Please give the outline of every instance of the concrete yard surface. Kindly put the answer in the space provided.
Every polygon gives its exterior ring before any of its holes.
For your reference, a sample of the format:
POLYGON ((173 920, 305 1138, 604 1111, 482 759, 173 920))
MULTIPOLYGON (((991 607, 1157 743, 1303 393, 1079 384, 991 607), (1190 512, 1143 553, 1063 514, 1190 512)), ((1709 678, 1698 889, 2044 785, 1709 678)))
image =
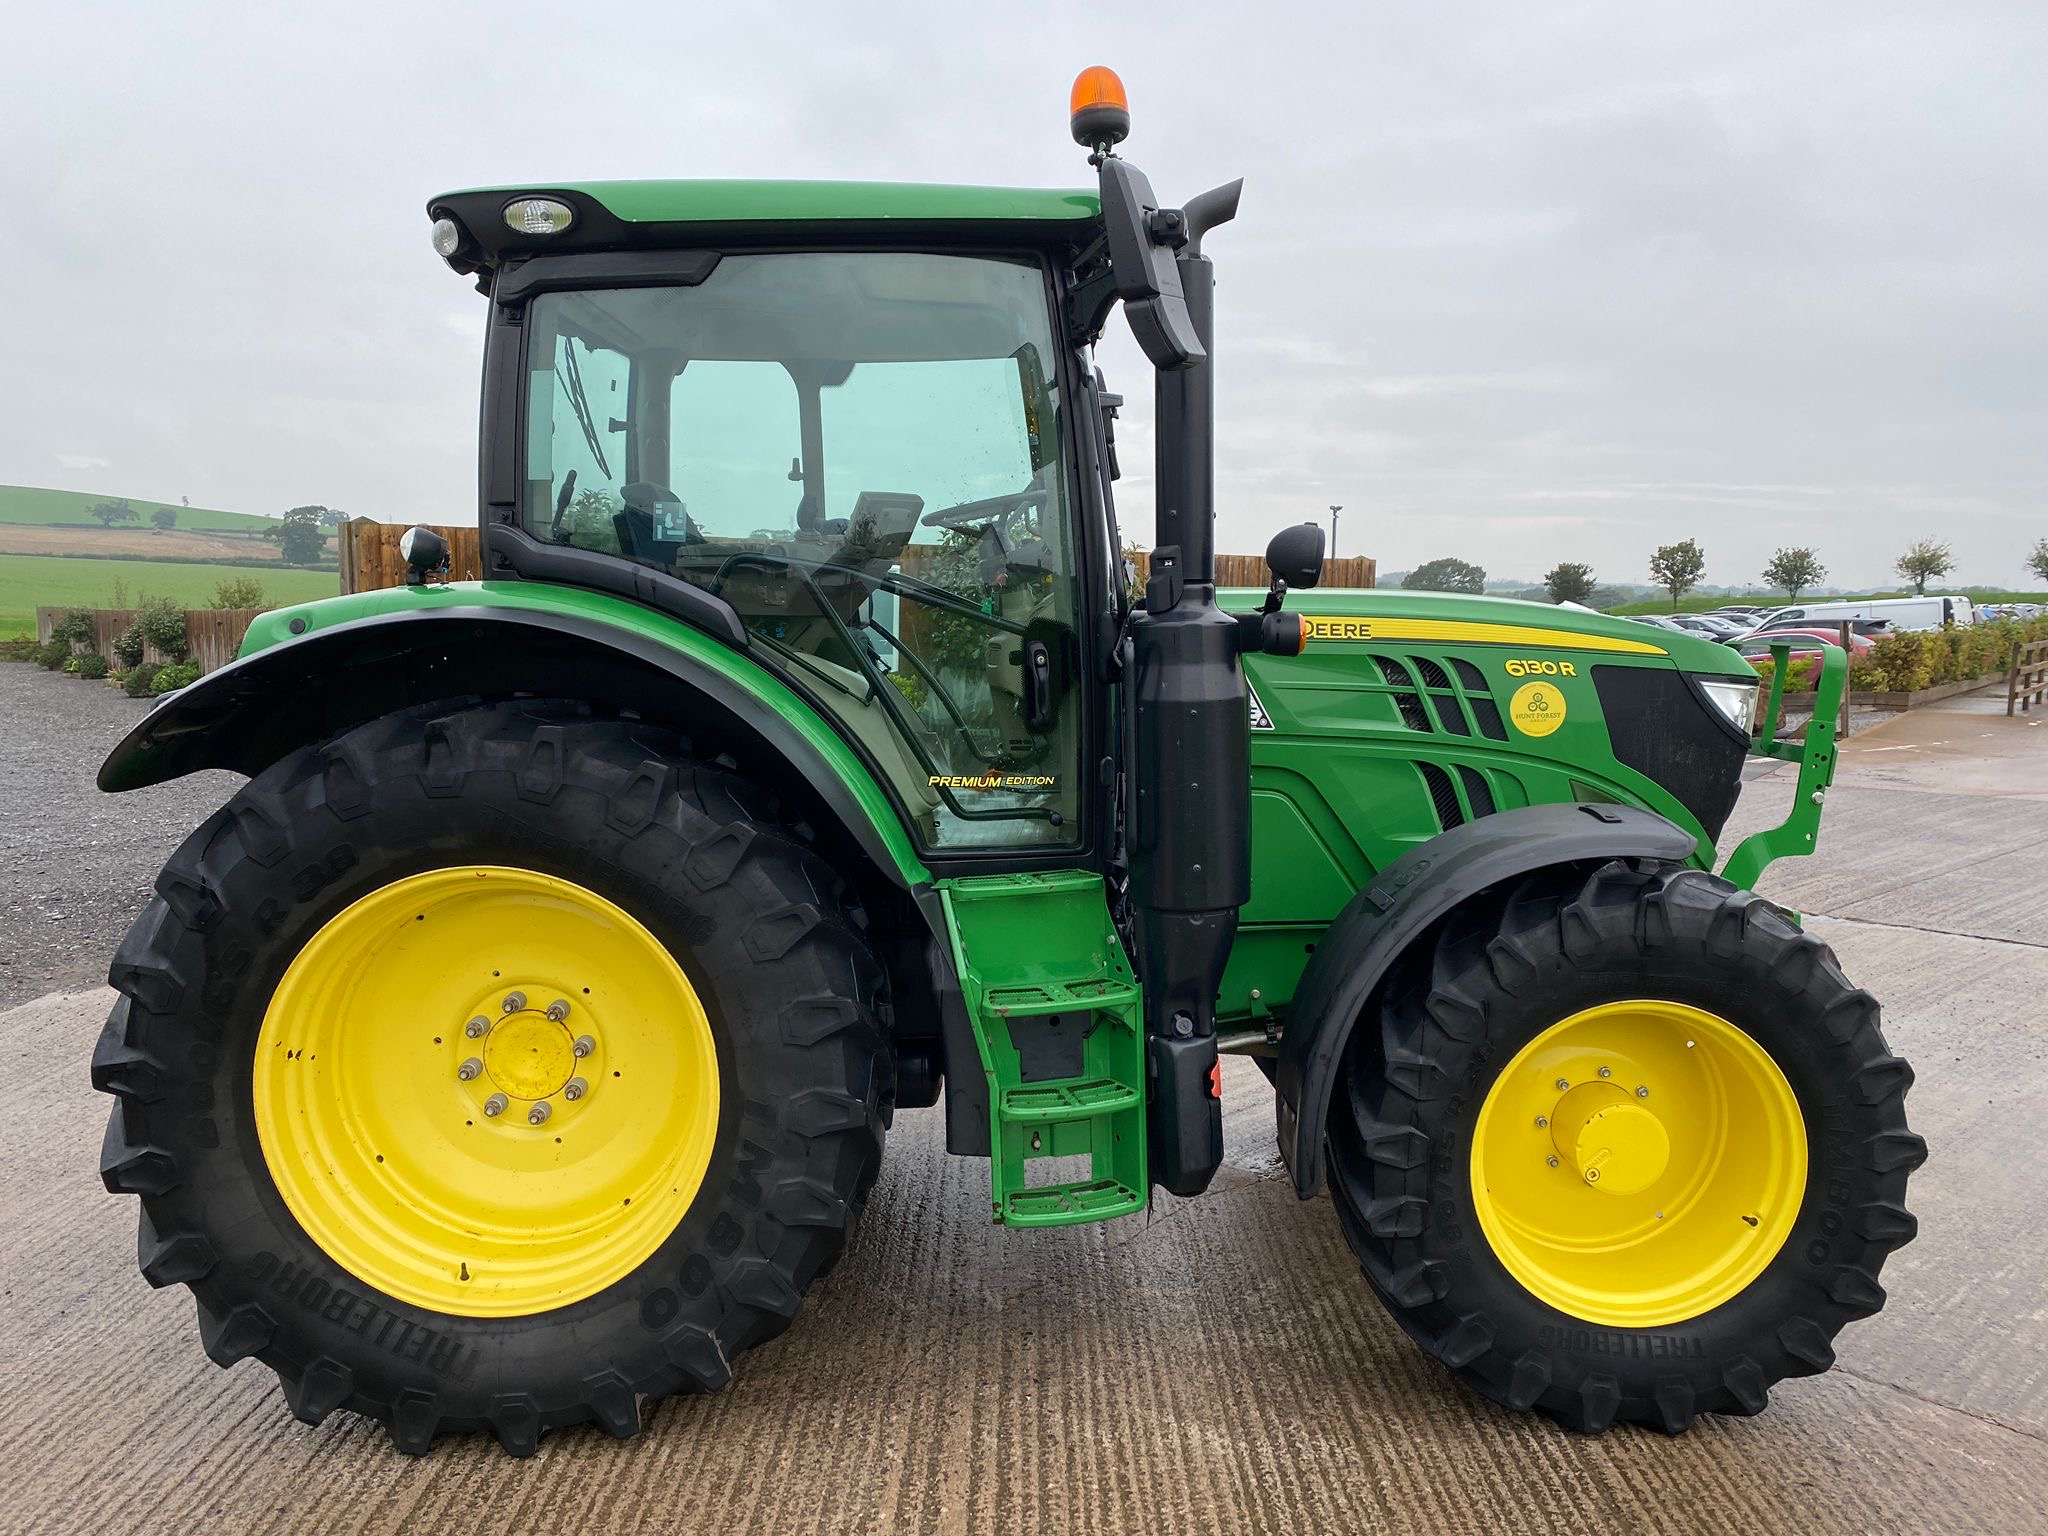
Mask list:
MULTIPOLYGON (((741 1359, 724 1394, 659 1404, 636 1441, 571 1430, 515 1462, 484 1437, 450 1437, 417 1462, 394 1453, 381 1428, 341 1413, 316 1430, 293 1421, 269 1372, 251 1360, 221 1372, 201 1354, 186 1292, 150 1290, 134 1270, 136 1202, 102 1192, 96 1165, 108 1101, 90 1091, 85 1067, 110 994, 68 989, 0 1013, 0 1055, 13 1098, 0 1123, 0 1462, 10 1473, 0 1532, 1046 1531, 2041 1531, 2048 1526, 2048 1153, 2048 1033, 2038 1001, 2048 994, 2048 729, 1956 709, 1882 723, 1849 739, 1816 856, 1775 865, 1762 890, 1811 917, 1852 978, 1883 1000, 1889 1044, 1919 1071, 1908 1110, 1933 1151, 1909 1192, 1922 1234, 1886 1265, 1887 1310, 1843 1333, 1835 1370, 1779 1385, 1759 1418, 1707 1418, 1677 1440, 1626 1427, 1592 1439, 1494 1408, 1451 1381, 1384 1314, 1343 1243, 1328 1200, 1297 1201, 1278 1166, 1270 1089, 1249 1062, 1226 1071, 1228 1165, 1209 1194, 1101 1227, 1010 1233, 988 1224, 986 1165, 945 1157, 938 1111, 901 1115, 854 1246, 784 1336, 741 1359)), ((1727 842, 1782 813, 1789 769, 1750 784, 1727 842)))

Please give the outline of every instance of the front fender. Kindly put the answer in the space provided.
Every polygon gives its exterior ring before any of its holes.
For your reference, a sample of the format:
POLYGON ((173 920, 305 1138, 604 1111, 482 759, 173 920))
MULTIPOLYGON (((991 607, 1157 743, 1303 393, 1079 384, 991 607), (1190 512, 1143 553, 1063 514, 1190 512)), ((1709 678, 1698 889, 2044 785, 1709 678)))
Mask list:
POLYGON ((1510 810, 1465 824, 1420 845, 1391 864, 1347 904, 1320 938, 1288 1010, 1276 1072, 1279 1145, 1301 1199, 1311 1198, 1322 1187, 1324 1131, 1335 1079, 1354 1028, 1389 967, 1416 937, 1455 908, 1494 885, 1544 867, 1628 857, 1683 863, 1697 847, 1695 836, 1655 813, 1621 805, 1553 804, 1510 810))
POLYGON ((892 883, 909 890, 929 880, 893 803, 871 769, 800 695, 747 656, 634 605, 588 593, 486 584, 346 597, 265 616, 250 643, 280 638, 170 696, 141 720, 112 751, 97 774, 100 789, 117 793, 217 767, 253 776, 289 752, 395 710, 441 700, 518 694, 569 699, 665 718, 708 741, 788 762, 892 883))

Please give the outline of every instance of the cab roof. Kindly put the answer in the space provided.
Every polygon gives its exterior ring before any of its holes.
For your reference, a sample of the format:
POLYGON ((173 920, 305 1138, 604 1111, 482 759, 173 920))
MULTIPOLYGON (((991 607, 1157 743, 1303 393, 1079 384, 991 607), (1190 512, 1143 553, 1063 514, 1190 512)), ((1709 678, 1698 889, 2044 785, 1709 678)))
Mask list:
POLYGON ((1096 190, 839 181, 650 180, 581 182, 470 189, 441 194, 428 203, 430 219, 451 218, 462 228, 462 244, 449 263, 464 272, 544 251, 623 249, 702 244, 708 238, 752 240, 900 239, 910 225, 939 240, 994 238, 1066 242, 1086 237, 1087 226, 1101 217, 1096 190), (533 198, 555 199, 575 210, 569 229, 545 237, 516 233, 504 220, 507 206, 533 198))

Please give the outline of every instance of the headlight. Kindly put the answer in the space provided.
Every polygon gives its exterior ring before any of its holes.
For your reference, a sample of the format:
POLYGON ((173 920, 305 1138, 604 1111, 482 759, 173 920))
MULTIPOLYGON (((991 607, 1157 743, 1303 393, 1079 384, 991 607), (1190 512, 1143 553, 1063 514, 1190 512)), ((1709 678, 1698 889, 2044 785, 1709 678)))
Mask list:
POLYGON ((1722 678, 1694 678, 1704 694, 1740 732, 1747 736, 1752 730, 1758 691, 1756 683, 1722 678))

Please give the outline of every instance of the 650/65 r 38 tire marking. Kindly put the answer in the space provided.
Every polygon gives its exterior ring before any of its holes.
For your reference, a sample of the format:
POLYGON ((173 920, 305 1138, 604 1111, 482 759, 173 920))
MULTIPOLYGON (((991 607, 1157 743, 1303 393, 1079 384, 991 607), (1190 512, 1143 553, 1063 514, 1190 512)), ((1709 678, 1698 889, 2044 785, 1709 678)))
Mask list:
POLYGON ((1775 1381, 1828 1369, 1836 1332, 1884 1305, 1878 1274, 1886 1255, 1915 1235, 1904 1186, 1927 1152, 1904 1119, 1911 1069, 1884 1047, 1875 1000, 1847 983, 1829 950, 1765 901, 1702 872, 1623 862, 1547 870, 1502 887, 1455 913, 1399 961, 1353 1036, 1327 1134, 1334 1202, 1347 1239, 1375 1290, 1404 1329, 1469 1385, 1509 1408, 1541 1411, 1591 1433, 1622 1419, 1680 1433, 1699 1412, 1758 1413, 1775 1381))
POLYGON ((253 1354, 278 1373, 294 1413, 311 1423, 344 1406, 385 1422, 401 1449, 422 1453, 441 1430, 488 1429, 522 1455, 552 1426, 588 1421, 630 1435, 645 1399, 723 1386, 737 1354, 788 1326, 809 1286, 839 1254, 878 1165, 894 1087, 881 972, 849 888, 768 797, 730 768, 698 761, 673 733, 563 703, 432 706, 387 717, 281 759, 179 848, 109 975, 120 996, 94 1055, 94 1084, 116 1097, 101 1168, 109 1188, 142 1197, 140 1264, 149 1282, 192 1287, 206 1351, 222 1365, 253 1354), (647 1109, 629 1084, 641 1074, 685 1088, 691 1108, 638 1141, 598 1119, 607 1104, 647 1109), (457 1171, 421 1129, 425 1117, 491 1151, 457 1171), (303 996, 314 1015, 270 1018, 273 997, 312 945, 303 996), (352 1150, 295 1190, 285 1162, 314 1145, 352 1150), (508 1263, 507 1234, 526 1222, 548 1237, 533 1264, 508 1263), (395 1230, 382 1170, 416 1203, 395 1230), (459 1228, 485 1260, 464 1277, 459 1228), (477 955, 516 936, 524 959, 477 955), (627 1199, 657 1208, 645 1224, 625 1217, 627 1199), (603 960, 604 977, 569 972, 584 958, 603 960), (464 885, 491 889, 473 904, 452 894, 464 885))

